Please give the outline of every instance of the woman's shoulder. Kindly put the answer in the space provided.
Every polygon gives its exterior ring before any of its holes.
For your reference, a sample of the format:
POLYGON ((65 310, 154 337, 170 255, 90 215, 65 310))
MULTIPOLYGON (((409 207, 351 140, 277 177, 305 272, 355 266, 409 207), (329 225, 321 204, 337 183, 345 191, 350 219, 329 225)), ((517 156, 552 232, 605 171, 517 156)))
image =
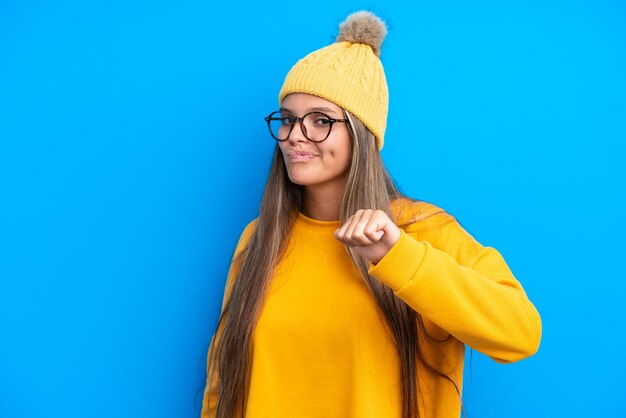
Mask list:
POLYGON ((457 219, 441 207, 431 203, 415 199, 403 198, 392 202, 392 209, 396 216, 395 221, 398 226, 410 235, 421 241, 429 241, 433 247, 444 251, 452 256, 460 263, 464 265, 473 263, 480 254, 482 246, 470 233, 466 231, 457 219))
POLYGON ((249 222, 245 227, 241 233, 235 250, 235 255, 238 255, 242 250, 246 248, 249 241, 256 230, 258 221, 258 218, 255 218, 249 222))
POLYGON ((246 238, 249 239, 256 229, 258 222, 258 217, 253 219, 246 225, 246 226, 242 232, 241 236, 246 238))
POLYGON ((432 203, 418 199, 414 199, 407 197, 402 197, 392 201, 392 213, 394 220, 399 227, 416 231, 424 231, 433 228, 441 227, 456 220, 451 214, 441 207, 432 203))

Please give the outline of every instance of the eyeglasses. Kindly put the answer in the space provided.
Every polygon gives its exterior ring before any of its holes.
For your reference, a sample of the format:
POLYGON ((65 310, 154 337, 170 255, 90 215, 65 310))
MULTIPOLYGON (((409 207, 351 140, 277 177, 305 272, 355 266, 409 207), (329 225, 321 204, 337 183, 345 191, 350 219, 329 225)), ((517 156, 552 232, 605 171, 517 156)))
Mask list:
POLYGON ((348 119, 334 119, 323 113, 319 112, 311 112, 299 117, 287 114, 280 111, 275 111, 265 118, 271 135, 274 139, 281 142, 287 140, 297 122, 301 121, 301 129, 305 138, 312 142, 321 142, 327 139, 332 129, 333 124, 337 122, 348 122, 348 119))

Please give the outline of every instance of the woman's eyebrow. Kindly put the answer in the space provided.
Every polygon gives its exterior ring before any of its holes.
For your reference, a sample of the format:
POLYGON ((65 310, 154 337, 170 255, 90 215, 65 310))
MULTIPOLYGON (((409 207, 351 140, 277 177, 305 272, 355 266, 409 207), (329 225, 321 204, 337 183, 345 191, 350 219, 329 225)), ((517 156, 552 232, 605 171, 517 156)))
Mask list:
MULTIPOLYGON (((338 112, 328 107, 320 106, 322 107, 314 107, 307 109, 306 113, 315 111, 320 112, 334 113, 335 114, 338 112)), ((296 114, 294 112, 289 109, 285 107, 280 107, 279 111, 284 112, 282 111, 287 112, 292 114, 296 114)))
POLYGON ((325 112, 336 113, 336 111, 327 107, 312 107, 314 108, 310 108, 309 111, 320 111, 325 112))

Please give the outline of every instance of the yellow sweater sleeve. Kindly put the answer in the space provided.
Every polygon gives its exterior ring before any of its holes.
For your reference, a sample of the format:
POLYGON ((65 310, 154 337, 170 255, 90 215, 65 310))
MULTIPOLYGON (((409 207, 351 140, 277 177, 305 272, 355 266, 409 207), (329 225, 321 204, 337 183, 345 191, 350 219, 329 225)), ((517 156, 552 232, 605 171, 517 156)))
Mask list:
POLYGON ((532 355, 538 350, 542 329, 540 316, 499 252, 493 248, 481 246, 452 216, 447 215, 448 222, 440 223, 435 230, 433 239, 421 241, 415 238, 418 234, 402 230, 400 238, 383 259, 376 265, 370 264, 369 273, 393 289, 394 293, 420 314, 462 342, 501 363, 511 363, 532 355))
MULTIPOLYGON (((234 262, 239 255, 245 248, 256 226, 256 218, 246 226, 240 237, 233 255, 232 260, 227 277, 222 303, 221 312, 223 311, 232 291, 234 280, 237 275, 239 266, 236 266, 234 262)), ((208 368, 207 370, 207 376, 201 412, 201 418, 211 418, 215 416, 217 401, 217 379, 211 380, 211 376, 208 375, 208 368)), ((207 367, 214 342, 218 339, 222 330, 219 326, 211 340, 207 355, 207 367)))

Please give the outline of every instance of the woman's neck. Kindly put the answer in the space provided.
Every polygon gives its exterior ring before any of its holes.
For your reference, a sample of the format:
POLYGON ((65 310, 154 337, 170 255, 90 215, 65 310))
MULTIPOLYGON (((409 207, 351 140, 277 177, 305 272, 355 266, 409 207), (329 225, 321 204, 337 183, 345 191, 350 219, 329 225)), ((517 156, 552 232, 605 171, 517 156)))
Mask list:
POLYGON ((345 189, 345 184, 340 187, 327 187, 331 185, 309 186, 305 188, 304 203, 302 213, 308 217, 319 220, 339 220, 341 205, 345 189))

